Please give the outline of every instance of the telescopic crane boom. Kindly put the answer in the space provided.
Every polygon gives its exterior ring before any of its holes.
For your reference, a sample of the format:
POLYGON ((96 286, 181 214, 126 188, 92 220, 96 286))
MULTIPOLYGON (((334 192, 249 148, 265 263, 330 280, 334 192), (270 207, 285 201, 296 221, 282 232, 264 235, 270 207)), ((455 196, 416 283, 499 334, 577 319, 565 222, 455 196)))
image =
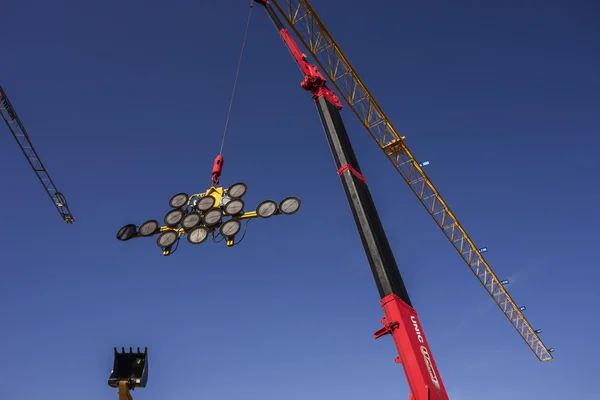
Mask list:
POLYGON ((398 359, 403 365, 410 389, 410 400, 447 400, 448 397, 416 312, 413 308, 373 201, 365 179, 362 175, 339 111, 342 107, 338 97, 326 86, 326 81, 316 66, 310 64, 280 20, 267 0, 255 0, 264 7, 304 75, 304 79, 301 84, 303 88, 311 92, 321 120, 356 224, 378 289, 384 314, 382 321, 384 327, 375 333, 376 338, 391 334, 399 355, 398 359))
POLYGON ((262 4, 268 3, 274 6, 269 13, 274 15, 274 8, 282 16, 307 49, 330 82, 356 115, 384 153, 460 255, 494 301, 540 361, 552 360, 552 348, 546 347, 538 335, 539 331, 533 328, 522 312, 524 308, 517 305, 504 286, 505 282, 497 276, 440 194, 406 144, 404 136, 400 136, 379 105, 369 91, 307 0, 272 0, 258 2, 262 4))
POLYGON ((35 173, 42 184, 51 200, 65 222, 69 224, 73 223, 74 219, 69 209, 64 195, 57 189, 34 148, 32 143, 24 127, 16 113, 2 87, 0 85, 0 113, 35 173))

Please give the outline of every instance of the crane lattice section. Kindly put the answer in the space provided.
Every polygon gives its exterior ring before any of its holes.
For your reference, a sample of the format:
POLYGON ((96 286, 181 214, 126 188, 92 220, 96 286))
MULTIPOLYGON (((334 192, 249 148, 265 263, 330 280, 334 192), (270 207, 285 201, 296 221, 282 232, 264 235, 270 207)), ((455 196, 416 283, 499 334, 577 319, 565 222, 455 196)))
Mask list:
POLYGON ((51 178, 35 150, 31 141, 24 127, 1 86, 0 87, 0 113, 5 122, 21 149, 38 178, 44 187, 48 195, 65 222, 69 223, 73 223, 74 219, 69 209, 64 195, 58 191, 51 178))

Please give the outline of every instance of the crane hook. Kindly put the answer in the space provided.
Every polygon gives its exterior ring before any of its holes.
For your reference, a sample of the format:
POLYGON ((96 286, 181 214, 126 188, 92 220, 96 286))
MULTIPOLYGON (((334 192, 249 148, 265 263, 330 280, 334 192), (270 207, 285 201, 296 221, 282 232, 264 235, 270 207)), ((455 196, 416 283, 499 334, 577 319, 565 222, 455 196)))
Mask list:
POLYGON ((212 182, 213 186, 215 186, 219 184, 219 178, 221 174, 224 160, 222 155, 219 155, 215 158, 212 171, 212 182))

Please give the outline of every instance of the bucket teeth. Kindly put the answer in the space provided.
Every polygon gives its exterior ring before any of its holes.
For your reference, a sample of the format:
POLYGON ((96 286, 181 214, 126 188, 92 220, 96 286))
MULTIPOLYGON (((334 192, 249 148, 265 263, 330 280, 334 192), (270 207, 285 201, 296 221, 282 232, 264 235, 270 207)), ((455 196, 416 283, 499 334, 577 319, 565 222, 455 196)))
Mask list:
POLYGON ((109 386, 114 387, 118 387, 120 382, 126 381, 130 389, 138 388, 142 388, 146 386, 148 371, 148 359, 147 346, 142 352, 140 347, 136 347, 134 352, 134 347, 130 346, 128 353, 123 346, 120 350, 114 346, 114 362, 108 382, 109 386))

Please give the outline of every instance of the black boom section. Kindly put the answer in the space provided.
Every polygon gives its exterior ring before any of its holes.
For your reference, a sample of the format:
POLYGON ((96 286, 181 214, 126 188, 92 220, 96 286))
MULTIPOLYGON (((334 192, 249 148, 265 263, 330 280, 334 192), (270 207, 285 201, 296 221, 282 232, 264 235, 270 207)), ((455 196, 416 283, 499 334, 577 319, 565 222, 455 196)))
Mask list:
POLYGON ((381 298, 394 293, 410 306, 412 306, 409 296, 401 276, 382 224, 372 198, 368 187, 364 181, 351 170, 353 169, 360 174, 360 168, 340 114, 339 110, 324 97, 320 95, 315 102, 338 170, 348 164, 351 168, 340 174, 342 182, 356 224, 381 298))

